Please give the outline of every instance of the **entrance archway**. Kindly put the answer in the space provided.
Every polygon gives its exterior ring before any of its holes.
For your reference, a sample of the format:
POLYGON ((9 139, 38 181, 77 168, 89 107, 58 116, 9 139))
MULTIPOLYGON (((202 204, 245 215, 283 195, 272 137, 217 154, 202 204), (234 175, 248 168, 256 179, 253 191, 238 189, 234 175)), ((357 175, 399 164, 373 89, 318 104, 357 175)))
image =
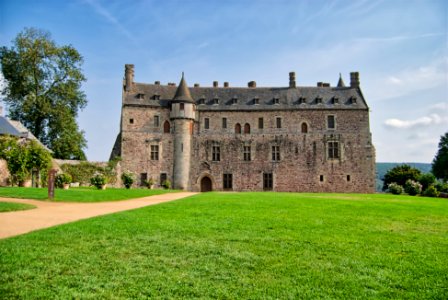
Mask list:
POLYGON ((212 182, 210 178, 206 176, 201 179, 201 192, 207 192, 212 191, 212 182))

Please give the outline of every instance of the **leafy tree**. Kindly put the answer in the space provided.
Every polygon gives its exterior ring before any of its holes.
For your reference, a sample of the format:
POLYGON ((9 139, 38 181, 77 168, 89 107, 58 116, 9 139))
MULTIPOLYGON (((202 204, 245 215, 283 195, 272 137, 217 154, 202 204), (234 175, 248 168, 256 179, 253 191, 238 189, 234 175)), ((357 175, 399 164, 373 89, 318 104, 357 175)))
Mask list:
POLYGON ((87 103, 85 94, 80 90, 82 82, 86 80, 81 69, 83 58, 73 46, 59 46, 52 40, 49 32, 44 31, 33 28, 26 28, 15 37, 12 48, 0 47, 0 60, 2 72, 7 84, 2 90, 3 100, 8 106, 10 118, 21 122, 40 140, 49 148, 52 149, 55 157, 65 159, 86 159, 83 150, 86 146, 86 140, 84 136, 84 132, 79 129, 76 120, 79 110, 84 109, 87 103))
POLYGON ((408 165, 404 164, 405 165, 400 165, 395 167, 391 169, 386 173, 384 177, 384 181, 383 190, 387 189, 389 184, 392 183, 396 183, 401 186, 405 186, 406 182, 406 181, 410 179, 414 181, 417 181, 421 173, 420 170, 419 170, 408 165))
POLYGON ((445 135, 441 136, 441 138, 438 146, 439 148, 437 153, 432 163, 432 172, 437 178, 441 179, 446 182, 447 180, 448 182, 448 132, 446 132, 445 135))

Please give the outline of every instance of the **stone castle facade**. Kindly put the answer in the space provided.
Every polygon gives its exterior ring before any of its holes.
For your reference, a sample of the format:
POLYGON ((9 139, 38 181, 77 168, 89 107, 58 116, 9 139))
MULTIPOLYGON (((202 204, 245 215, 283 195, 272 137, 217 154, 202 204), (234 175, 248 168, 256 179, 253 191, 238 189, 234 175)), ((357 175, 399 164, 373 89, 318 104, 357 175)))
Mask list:
POLYGON ((249 82, 247 87, 231 88, 227 82, 221 87, 214 81, 212 87, 202 87, 197 84, 189 88, 183 75, 178 87, 173 83, 164 86, 157 81, 153 84, 134 83, 134 65, 126 65, 123 87, 120 131, 110 157, 120 156, 122 169, 131 171, 138 176, 137 185, 152 177, 157 186, 166 180, 172 181, 172 188, 195 191, 225 190, 246 191, 342 192, 374 193, 375 189, 375 150, 372 144, 369 126, 369 109, 361 91, 358 72, 351 73, 350 86, 345 86, 341 76, 336 87, 321 82, 315 87, 296 87, 295 72, 289 73, 289 86, 275 88, 257 87, 254 81, 249 82))

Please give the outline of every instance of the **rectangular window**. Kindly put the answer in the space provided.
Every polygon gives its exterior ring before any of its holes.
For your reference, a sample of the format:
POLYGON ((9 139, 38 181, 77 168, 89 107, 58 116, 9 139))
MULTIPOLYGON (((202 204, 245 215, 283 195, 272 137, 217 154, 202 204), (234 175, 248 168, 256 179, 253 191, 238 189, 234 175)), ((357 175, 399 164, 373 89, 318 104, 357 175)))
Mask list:
POLYGON ((132 117, 130 120, 129 118, 129 123, 132 124, 134 124, 134 120, 132 117))
POLYGON ((282 119, 279 117, 277 117, 276 120, 276 127, 278 128, 282 128, 282 121, 281 123, 282 119))
POLYGON ((180 110, 184 110, 184 103, 180 103, 180 110))
POLYGON ((205 129, 209 129, 209 118, 205 118, 204 121, 204 127, 205 129))
POLYGON ((320 175, 320 179, 319 177, 321 183, 322 182, 324 181, 324 175, 320 175))
POLYGON ((154 127, 159 127, 160 125, 160 117, 158 116, 154 116, 154 127))
POLYGON ((243 149, 243 157, 244 161, 251 161, 251 147, 249 146, 244 146, 243 149))
POLYGON ((263 118, 259 118, 258 121, 258 127, 259 129, 263 129, 264 125, 264 121, 263 118))
POLYGON ((146 185, 145 183, 147 180, 147 173, 141 173, 140 176, 140 186, 144 186, 146 185))
POLYGON ((157 145, 151 145, 151 160, 159 160, 159 146, 157 145))
POLYGON ((263 173, 263 189, 266 190, 272 190, 273 188, 273 178, 272 173, 263 173))
POLYGON ((280 161, 280 153, 279 146, 272 146, 272 161, 280 161))
POLYGON ((227 128, 227 118, 222 118, 222 128, 225 129, 227 128))
POLYGON ((215 161, 220 161, 220 146, 215 145, 213 146, 212 147, 212 160, 215 161))
POLYGON ((162 185, 167 179, 167 174, 165 173, 161 173, 160 176, 160 185, 162 185))
POLYGON ((233 178, 232 174, 223 174, 223 189, 233 189, 233 178))
POLYGON ((351 180, 351 176, 349 175, 345 176, 347 177, 347 182, 350 182, 351 180))
POLYGON ((327 125, 328 129, 335 129, 335 116, 331 115, 329 116, 327 116, 327 125))
POLYGON ((339 143, 337 142, 329 142, 328 145, 328 158, 333 159, 338 159, 339 157, 339 143))

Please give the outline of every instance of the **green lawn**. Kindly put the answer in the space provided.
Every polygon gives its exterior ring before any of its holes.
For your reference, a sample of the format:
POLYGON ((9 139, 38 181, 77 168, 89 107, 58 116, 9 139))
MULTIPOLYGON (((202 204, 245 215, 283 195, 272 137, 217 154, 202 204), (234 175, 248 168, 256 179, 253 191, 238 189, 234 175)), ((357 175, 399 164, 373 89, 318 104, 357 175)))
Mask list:
POLYGON ((254 193, 205 193, 182 200, 72 223, 0 241, 0 298, 59 299, 79 298, 86 299, 144 299, 148 298, 181 299, 201 298, 216 299, 316 299, 322 298, 355 299, 377 298, 388 299, 448 299, 448 201, 443 199, 384 195, 254 193))
MULTIPOLYGON (((173 190, 162 190, 156 189, 152 190, 148 189, 133 189, 113 188, 109 188, 105 190, 101 190, 91 187, 82 187, 80 188, 71 188, 67 190, 59 189, 55 189, 55 201, 74 202, 94 202, 113 201, 130 199, 143 197, 161 194, 169 192, 173 192, 173 190)), ((29 199, 45 200, 48 199, 48 192, 47 188, 32 188, 10 187, 0 187, 0 197, 5 197, 29 199)))
POLYGON ((28 204, 17 203, 5 202, 1 202, 0 200, 0 212, 4 212, 15 211, 32 209, 36 207, 36 206, 28 204))

